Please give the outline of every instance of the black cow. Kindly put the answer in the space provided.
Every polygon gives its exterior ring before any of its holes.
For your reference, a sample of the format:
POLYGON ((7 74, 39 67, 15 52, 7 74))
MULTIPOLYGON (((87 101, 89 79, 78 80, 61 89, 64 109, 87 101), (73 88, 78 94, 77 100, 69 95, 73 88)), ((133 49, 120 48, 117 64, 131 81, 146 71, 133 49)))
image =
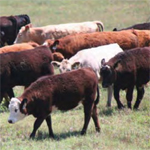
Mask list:
POLYGON ((25 15, 8 16, 1 16, 0 19, 0 27, 1 31, 0 36, 1 34, 0 43, 0 47, 4 46, 5 44, 10 45, 12 45, 18 33, 20 28, 25 25, 30 23, 30 19, 28 15, 24 14, 25 15))

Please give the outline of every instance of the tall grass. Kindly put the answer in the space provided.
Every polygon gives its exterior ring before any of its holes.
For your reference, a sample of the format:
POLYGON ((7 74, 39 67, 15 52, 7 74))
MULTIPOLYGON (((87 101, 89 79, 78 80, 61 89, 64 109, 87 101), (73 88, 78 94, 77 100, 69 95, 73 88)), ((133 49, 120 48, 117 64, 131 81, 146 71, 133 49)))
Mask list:
MULTIPOLYGON (((41 126, 38 131, 34 140, 29 139, 29 136, 32 130, 35 119, 31 116, 30 116, 19 122, 13 125, 9 124, 7 121, 9 114, 8 110, 0 107, 0 149, 3 150, 42 150, 40 149, 49 150, 88 150, 129 150, 146 150, 150 149, 150 87, 146 87, 145 95, 138 111, 134 111, 126 109, 119 111, 116 106, 116 101, 113 99, 111 108, 106 108, 107 93, 105 89, 100 88, 101 97, 98 106, 101 129, 101 133, 98 135, 95 131, 93 122, 91 119, 86 136, 79 136, 83 125, 84 118, 82 105, 74 109, 67 112, 61 112, 57 111, 52 114, 52 124, 55 136, 55 140, 48 139, 48 131, 45 121, 41 126)), ((84 0, 37 0, 26 0, 22 1, 18 0, 0 0, 0 16, 8 15, 27 14, 30 16, 32 24, 36 26, 41 26, 51 24, 55 24, 71 22, 77 22, 93 20, 101 20, 105 26, 105 30, 111 30, 115 27, 120 28, 127 27, 134 24, 147 21, 150 16, 150 2, 147 0, 84 0)), ((24 89, 16 87, 15 90, 15 96, 20 96, 24 89)), ((121 100, 126 106, 125 92, 121 92, 121 100)), ((136 97, 136 91, 134 91, 134 98, 132 103, 134 104, 136 97)))

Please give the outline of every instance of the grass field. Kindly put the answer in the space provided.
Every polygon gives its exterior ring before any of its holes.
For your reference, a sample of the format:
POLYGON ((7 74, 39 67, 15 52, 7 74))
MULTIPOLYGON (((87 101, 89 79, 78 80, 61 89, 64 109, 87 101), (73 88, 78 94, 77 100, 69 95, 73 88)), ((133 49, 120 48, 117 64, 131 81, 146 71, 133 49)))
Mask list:
MULTIPOLYGON (((106 108, 107 93, 105 89, 100 88, 101 96, 98 106, 99 116, 101 128, 101 133, 97 134, 95 131, 93 122, 91 119, 86 136, 80 136, 80 132, 82 128, 84 119, 82 105, 73 110, 66 112, 57 111, 52 114, 52 123, 55 136, 55 140, 48 139, 48 131, 45 121, 41 126, 37 132, 35 140, 28 139, 33 128, 34 118, 30 116, 19 122, 13 125, 9 124, 7 121, 9 114, 8 110, 1 106, 0 107, 0 150, 72 150, 142 150, 146 150, 150 149, 150 86, 145 88, 145 94, 138 111, 133 111, 126 108, 120 111, 117 109, 115 100, 113 99, 111 108, 106 108)), ((35 0, 26 0, 22 1, 18 0, 0 0, 0 16, 8 15, 27 14, 30 16, 32 24, 35 26, 41 26, 51 24, 56 24, 72 22, 77 22, 95 20, 101 20, 104 24, 106 30, 111 30, 115 27, 120 28, 127 27, 134 24, 150 21, 150 0, 76 0, 35 0)), ((19 96, 24 90, 18 86, 15 90, 15 95, 19 96)), ((121 92, 121 101, 126 105, 125 92, 121 92)), ((134 91, 134 98, 132 103, 134 104, 136 97, 136 91, 134 91)))

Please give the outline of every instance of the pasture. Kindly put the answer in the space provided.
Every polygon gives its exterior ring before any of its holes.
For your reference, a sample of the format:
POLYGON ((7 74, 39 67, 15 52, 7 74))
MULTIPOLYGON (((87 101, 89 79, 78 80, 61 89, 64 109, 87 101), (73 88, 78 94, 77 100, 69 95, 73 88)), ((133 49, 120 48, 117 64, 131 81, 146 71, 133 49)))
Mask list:
MULTIPOLYGON (((57 112, 52 113, 52 125, 55 136, 55 141, 48 138, 48 130, 45 121, 40 127, 34 140, 29 139, 29 136, 32 130, 35 118, 30 116, 19 122, 13 125, 9 124, 7 121, 9 114, 8 110, 4 107, 0 105, 0 149, 4 150, 8 149, 13 150, 38 150, 42 149, 49 150, 92 150, 90 149, 97 150, 146 150, 150 149, 150 83, 149 86, 145 88, 145 94, 138 111, 134 111, 126 108, 123 110, 118 110, 116 106, 116 102, 113 98, 111 109, 106 107, 107 91, 100 86, 100 91, 101 95, 99 104, 98 105, 98 111, 101 129, 101 133, 99 134, 95 132, 93 121, 91 119, 85 136, 80 135, 84 120, 83 107, 81 105, 75 109, 65 112, 55 111, 57 112)), ((52 1, 44 0, 27 0, 23 1, 17 0, 0 0, 0 12, 1 16, 7 15, 28 14, 34 26, 42 26, 50 24, 56 24, 85 21, 96 20, 101 20, 104 24, 106 31, 111 31, 114 27, 121 28, 130 26, 134 24, 150 21, 150 0, 85 0, 81 1, 77 0, 50 0, 52 1)), ((23 88, 19 87, 15 87, 15 95, 18 96, 23 92, 23 88)), ((125 92, 121 91, 121 100, 126 106, 125 92)), ((135 90, 132 104, 134 104, 136 97, 136 92, 135 90)))

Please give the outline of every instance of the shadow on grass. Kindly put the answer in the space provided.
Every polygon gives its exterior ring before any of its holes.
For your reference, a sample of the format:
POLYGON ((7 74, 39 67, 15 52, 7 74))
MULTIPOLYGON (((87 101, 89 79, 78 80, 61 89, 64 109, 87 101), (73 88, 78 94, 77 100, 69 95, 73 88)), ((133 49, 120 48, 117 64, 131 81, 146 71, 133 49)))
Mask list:
MULTIPOLYGON (((37 136, 33 139, 31 140, 42 141, 40 140, 50 139, 55 141, 59 141, 64 140, 71 137, 76 136, 82 136, 80 133, 82 132, 78 131, 67 132, 59 134, 54 134, 54 139, 49 137, 49 134, 45 132, 45 133, 39 131, 37 134, 37 136)), ((30 138, 29 139, 30 141, 30 138)))
POLYGON ((102 116, 102 115, 109 116, 113 115, 114 113, 118 111, 118 108, 116 107, 107 107, 105 108, 101 110, 100 109, 99 115, 102 116))
POLYGON ((0 105, 0 113, 9 112, 8 108, 5 106, 1 104, 0 105))

